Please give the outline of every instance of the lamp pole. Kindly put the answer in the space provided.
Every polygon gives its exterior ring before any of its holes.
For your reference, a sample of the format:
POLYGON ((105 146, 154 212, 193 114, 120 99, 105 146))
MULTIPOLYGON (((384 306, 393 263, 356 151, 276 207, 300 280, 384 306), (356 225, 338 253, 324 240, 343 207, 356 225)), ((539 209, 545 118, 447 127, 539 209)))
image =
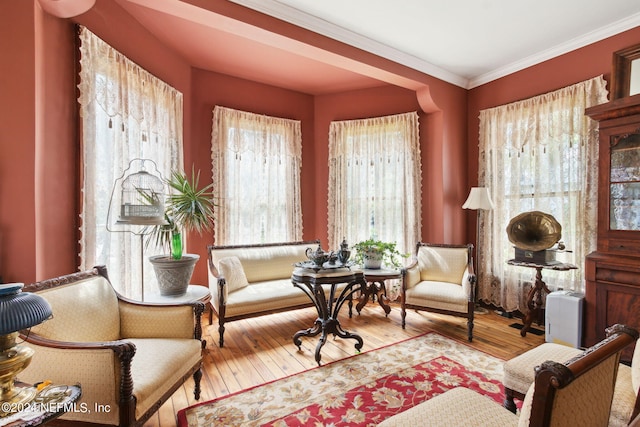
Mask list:
MULTIPOLYGON (((479 252, 479 238, 480 214, 479 210, 489 210, 493 209, 493 203, 487 187, 472 187, 467 199, 462 206, 463 209, 467 209, 476 210, 476 234, 475 257, 475 262, 474 269, 477 278, 480 275, 478 254, 479 252)), ((476 280, 476 304, 477 302, 477 298, 478 280, 476 280)), ((475 311, 480 311, 478 307, 475 311)))

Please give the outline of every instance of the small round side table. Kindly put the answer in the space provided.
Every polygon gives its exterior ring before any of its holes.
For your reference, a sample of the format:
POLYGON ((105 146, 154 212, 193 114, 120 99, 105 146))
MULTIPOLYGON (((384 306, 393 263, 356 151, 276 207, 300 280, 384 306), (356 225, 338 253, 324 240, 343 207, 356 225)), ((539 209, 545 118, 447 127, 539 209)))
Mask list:
POLYGON ((375 301, 376 297, 379 304, 383 309, 387 317, 390 312, 391 308, 385 300, 388 300, 385 283, 386 280, 401 278, 401 272, 398 270, 386 269, 363 269, 366 285, 362 289, 362 294, 360 298, 360 302, 356 305, 356 309, 359 314, 370 298, 375 301))
POLYGON ((211 300, 211 294, 208 287, 197 285, 189 285, 185 294, 177 296, 164 296, 159 293, 150 293, 145 296, 144 302, 147 303, 176 304, 200 301, 206 304, 211 300))

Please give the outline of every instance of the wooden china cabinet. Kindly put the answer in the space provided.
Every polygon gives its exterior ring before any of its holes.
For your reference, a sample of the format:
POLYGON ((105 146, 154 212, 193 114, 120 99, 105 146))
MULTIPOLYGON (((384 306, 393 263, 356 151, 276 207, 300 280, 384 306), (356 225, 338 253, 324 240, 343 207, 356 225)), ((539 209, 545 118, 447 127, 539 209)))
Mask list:
MULTIPOLYGON (((640 94, 620 98, 586 109, 586 115, 599 122, 598 226, 597 251, 587 255, 585 265, 586 271, 585 302, 584 345, 591 346, 605 337, 605 328, 618 322, 640 330, 640 94)), ((632 346, 624 351, 621 360, 629 362, 634 351, 632 346)))

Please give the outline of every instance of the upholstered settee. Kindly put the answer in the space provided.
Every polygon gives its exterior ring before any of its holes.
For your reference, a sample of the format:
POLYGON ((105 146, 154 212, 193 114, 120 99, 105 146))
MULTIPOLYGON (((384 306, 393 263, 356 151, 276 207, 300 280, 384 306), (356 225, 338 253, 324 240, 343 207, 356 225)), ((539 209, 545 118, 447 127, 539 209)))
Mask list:
POLYGON ((57 384, 81 384, 82 396, 76 410, 69 411, 61 418, 66 426, 76 422, 94 425, 140 426, 155 413, 192 374, 195 382, 194 398, 199 399, 202 355, 201 326, 200 319, 204 309, 203 302, 175 305, 154 305, 127 300, 116 292, 109 281, 105 266, 99 266, 89 270, 39 282, 25 286, 24 291, 37 293, 45 298, 52 307, 53 317, 30 330, 24 338, 35 352, 31 364, 18 376, 20 381, 33 384, 47 380, 57 384))
POLYGON ((291 277, 295 263, 309 260, 305 253, 308 248, 315 250, 321 242, 317 240, 267 244, 226 246, 208 246, 209 276, 209 286, 212 296, 209 323, 212 324, 212 313, 216 312, 219 323, 219 345, 223 348, 224 342, 225 323, 246 318, 313 306, 312 301, 303 291, 292 284, 291 277))

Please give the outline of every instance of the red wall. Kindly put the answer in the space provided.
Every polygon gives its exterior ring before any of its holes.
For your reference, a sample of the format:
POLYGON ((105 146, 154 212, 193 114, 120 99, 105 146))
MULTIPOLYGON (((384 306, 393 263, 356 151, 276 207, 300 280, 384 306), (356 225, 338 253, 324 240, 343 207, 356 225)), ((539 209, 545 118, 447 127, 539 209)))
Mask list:
POLYGON ((5 281, 18 281, 25 277, 32 277, 36 269, 35 244, 36 240, 35 215, 35 166, 34 162, 36 129, 36 60, 35 49, 36 37, 34 11, 32 2, 0 2, 0 61, 1 66, 0 91, 2 98, 0 105, 0 145, 2 152, 0 156, 0 274, 5 281))
MULTIPOLYGON (((457 243, 475 240, 475 213, 460 209, 470 187, 476 184, 479 110, 546 92, 601 74, 609 75, 612 51, 640 42, 640 29, 636 29, 469 91, 380 59, 381 66, 417 83, 415 91, 386 84, 366 90, 315 96, 192 68, 179 56, 161 44, 112 0, 97 0, 95 8, 73 20, 83 24, 134 61, 184 94, 184 125, 185 167, 189 170, 192 164, 207 176, 210 169, 210 144, 212 109, 216 104, 255 112, 301 120, 303 135, 302 201, 305 238, 320 238, 326 243, 328 129, 330 121, 419 110, 423 176, 423 241, 457 243)), ((77 265, 79 156, 74 75, 73 27, 71 21, 52 17, 41 11, 36 1, 0 1, 0 63, 3 77, 0 81, 0 150, 0 273, 5 281, 29 282, 74 271, 77 265)), ((213 242, 212 238, 191 236, 188 250, 206 258, 206 245, 213 242)), ((193 282, 206 283, 206 263, 199 262, 193 282)))
MULTIPOLYGON (((79 155, 75 70, 74 24, 69 20, 56 18, 42 11, 36 1, 4 0, 0 3, 0 66, 2 77, 0 81, 0 151, 0 275, 5 282, 29 282, 72 272, 78 268, 78 245, 79 155)), ((191 68, 176 55, 161 45, 113 1, 98 0, 93 10, 78 17, 77 21, 88 26, 98 35, 151 72, 183 92, 185 101, 185 117, 190 117, 191 68)), ((190 138, 191 127, 185 123, 185 139, 190 138)))

